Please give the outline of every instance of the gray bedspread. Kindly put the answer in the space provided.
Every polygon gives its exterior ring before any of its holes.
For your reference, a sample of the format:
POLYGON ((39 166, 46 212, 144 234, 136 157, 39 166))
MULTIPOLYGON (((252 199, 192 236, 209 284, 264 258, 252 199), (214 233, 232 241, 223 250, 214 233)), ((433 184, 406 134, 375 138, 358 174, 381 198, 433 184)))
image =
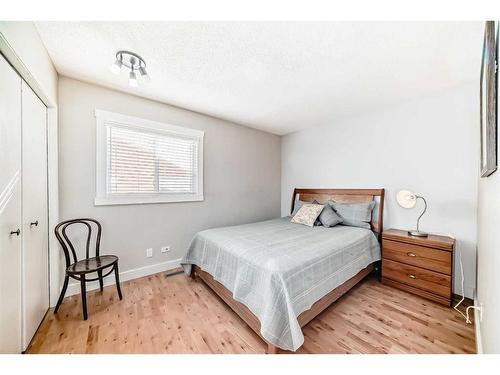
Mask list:
POLYGON ((247 306, 261 322, 261 335, 272 344, 286 350, 297 350, 303 343, 304 339, 297 318, 302 312, 309 309, 312 304, 375 261, 380 260, 380 248, 375 236, 370 230, 361 228, 338 225, 332 228, 320 226, 312 227, 291 223, 289 217, 243 225, 205 230, 196 234, 185 257, 181 263, 188 274, 193 263, 210 274, 232 292, 233 298, 247 306))

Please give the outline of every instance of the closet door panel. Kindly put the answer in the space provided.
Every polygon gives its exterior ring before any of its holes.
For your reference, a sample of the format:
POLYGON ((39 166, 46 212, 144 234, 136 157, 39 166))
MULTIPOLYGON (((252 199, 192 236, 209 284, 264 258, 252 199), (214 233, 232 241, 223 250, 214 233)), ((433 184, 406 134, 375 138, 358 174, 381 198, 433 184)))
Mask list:
POLYGON ((43 318, 49 306, 48 265, 48 228, 47 223, 48 219, 47 206, 47 136, 46 107, 34 93, 27 84, 22 82, 22 153, 23 175, 22 212, 24 232, 23 243, 23 350, 27 347, 43 318))
POLYGON ((21 101, 21 78, 0 54, 0 353, 19 353, 21 349, 21 235, 10 234, 11 231, 21 230, 21 101))

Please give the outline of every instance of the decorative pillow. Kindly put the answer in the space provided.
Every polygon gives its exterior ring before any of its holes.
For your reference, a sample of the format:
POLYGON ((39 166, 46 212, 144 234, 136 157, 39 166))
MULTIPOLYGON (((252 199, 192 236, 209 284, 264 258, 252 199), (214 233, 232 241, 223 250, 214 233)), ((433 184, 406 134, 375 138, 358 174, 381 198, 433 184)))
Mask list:
MULTIPOLYGON (((293 211, 291 215, 289 216, 293 217, 304 204, 320 204, 315 199, 312 203, 301 201, 298 199, 296 199, 295 202, 293 211)), ((314 226, 321 226, 322 224, 319 219, 316 219, 314 226)))
POLYGON ((324 205, 314 204, 303 204, 298 211, 291 220, 292 223, 303 224, 312 227, 323 209, 324 205))
POLYGON ((372 211, 375 206, 375 201, 367 203, 338 203, 333 201, 329 201, 329 204, 335 211, 343 220, 342 224, 345 225, 365 228, 370 229, 371 228, 370 223, 371 221, 372 211))
POLYGON ((332 227, 343 222, 343 220, 328 203, 327 205, 325 205, 318 218, 321 224, 326 227, 332 227))
POLYGON ((308 203, 306 202, 301 201, 298 199, 296 199, 294 204, 294 208, 290 216, 292 216, 293 217, 303 205, 304 204, 308 203))
MULTIPOLYGON (((315 226, 321 226, 322 224, 319 218, 319 215, 318 218, 315 220, 314 225, 315 226)), ((318 201, 314 200, 313 200, 312 204, 321 204, 318 201)))

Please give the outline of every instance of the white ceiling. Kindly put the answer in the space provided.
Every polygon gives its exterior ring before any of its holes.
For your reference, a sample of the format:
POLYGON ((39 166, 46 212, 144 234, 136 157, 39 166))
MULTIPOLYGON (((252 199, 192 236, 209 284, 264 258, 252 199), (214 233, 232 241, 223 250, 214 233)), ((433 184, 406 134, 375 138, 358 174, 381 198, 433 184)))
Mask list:
POLYGON ((277 134, 284 134, 312 126, 333 123, 340 117, 409 99, 479 78, 483 22, 217 22, 36 22, 37 27, 58 72, 63 75, 125 91, 277 134), (128 86, 126 73, 116 77, 108 69, 119 49, 131 50, 145 58, 152 81, 135 88, 128 86))

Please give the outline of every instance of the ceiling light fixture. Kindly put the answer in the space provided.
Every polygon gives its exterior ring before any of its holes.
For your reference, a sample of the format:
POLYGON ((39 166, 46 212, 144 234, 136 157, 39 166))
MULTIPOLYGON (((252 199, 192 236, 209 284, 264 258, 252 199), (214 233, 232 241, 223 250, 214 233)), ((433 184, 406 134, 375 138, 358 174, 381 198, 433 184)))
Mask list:
POLYGON ((116 53, 116 60, 110 67, 111 72, 118 75, 122 71, 124 67, 129 70, 129 85, 133 87, 138 87, 138 77, 135 71, 138 71, 143 79, 148 82, 150 81, 150 77, 146 70, 146 63, 142 57, 134 53, 129 51, 121 50, 116 53))

